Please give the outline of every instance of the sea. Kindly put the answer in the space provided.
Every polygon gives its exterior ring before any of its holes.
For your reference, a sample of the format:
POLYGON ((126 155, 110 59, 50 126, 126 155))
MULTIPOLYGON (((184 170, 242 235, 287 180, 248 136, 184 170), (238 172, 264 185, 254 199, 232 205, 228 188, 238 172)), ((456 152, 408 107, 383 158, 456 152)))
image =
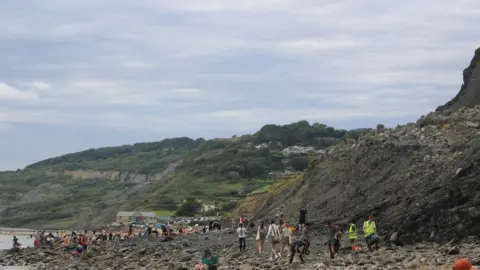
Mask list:
MULTIPOLYGON (((7 249, 11 248, 13 244, 13 235, 1 235, 0 233, 0 250, 7 249)), ((33 246, 33 240, 35 239, 25 236, 17 236, 18 240, 18 241, 23 247, 32 246, 33 246)), ((0 270, 29 270, 30 268, 31 267, 23 266, 0 266, 0 270)))
MULTIPOLYGON (((13 244, 13 235, 1 235, 0 233, 0 250, 7 249, 11 248, 13 244)), ((18 241, 22 246, 23 247, 33 246, 33 243, 34 239, 26 236, 17 236, 18 240, 18 241)))

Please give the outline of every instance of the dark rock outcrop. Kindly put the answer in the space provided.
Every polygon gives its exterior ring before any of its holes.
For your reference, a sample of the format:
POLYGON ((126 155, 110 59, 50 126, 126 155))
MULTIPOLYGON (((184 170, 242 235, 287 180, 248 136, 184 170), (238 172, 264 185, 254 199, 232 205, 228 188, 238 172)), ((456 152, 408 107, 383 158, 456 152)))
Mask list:
POLYGON ((303 178, 260 211, 260 216, 271 215, 279 205, 287 205, 286 216, 296 220, 298 208, 304 206, 308 208, 308 218, 312 221, 323 221, 334 218, 344 224, 353 218, 357 220, 358 226, 372 213, 376 218, 381 235, 387 235, 400 226, 406 234, 413 233, 419 239, 429 239, 433 231, 437 240, 450 240, 454 237, 462 238, 471 235, 480 235, 480 180, 480 105, 472 108, 462 108, 454 112, 448 111, 431 113, 417 122, 391 129, 373 131, 356 142, 334 146, 328 149, 328 154, 315 161, 303 178))
POLYGON ((463 72, 463 84, 458 94, 451 100, 444 105, 437 108, 437 111, 441 111, 447 109, 452 110, 456 110, 460 108, 465 106, 470 107, 480 104, 480 47, 475 52, 475 54, 470 64, 463 72))

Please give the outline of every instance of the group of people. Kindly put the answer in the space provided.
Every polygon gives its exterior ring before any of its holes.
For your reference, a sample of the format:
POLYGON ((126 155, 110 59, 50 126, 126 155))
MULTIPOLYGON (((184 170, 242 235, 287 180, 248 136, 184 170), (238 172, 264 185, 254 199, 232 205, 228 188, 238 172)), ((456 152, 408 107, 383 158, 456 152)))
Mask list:
MULTIPOLYGON (((294 254, 299 254, 302 261, 303 261, 303 254, 308 253, 308 247, 310 246, 310 242, 306 225, 302 224, 301 236, 294 241, 293 234, 296 230, 296 228, 282 221, 279 222, 273 218, 268 225, 263 220, 256 228, 255 239, 257 243, 258 255, 261 256, 263 252, 265 242, 270 243, 271 253, 270 259, 273 260, 286 255, 290 250, 290 261, 293 261, 294 254), (276 250, 278 246, 280 249, 276 250)), ((240 222, 236 231, 238 238, 240 251, 245 253, 246 247, 247 229, 244 223, 240 222)), ((251 228, 255 228, 253 224, 251 224, 251 228)))
MULTIPOLYGON (((270 243, 271 253, 271 261, 283 256, 290 251, 290 263, 294 258, 296 254, 303 263, 303 255, 309 254, 310 240, 308 230, 309 225, 306 220, 307 212, 306 207, 299 210, 299 217, 298 230, 300 234, 295 240, 293 236, 297 228, 291 226, 284 222, 282 214, 277 210, 277 219, 271 220, 267 227, 263 220, 256 228, 255 239, 257 243, 258 255, 262 255, 265 242, 270 243)), ((346 233, 340 226, 331 221, 324 225, 328 232, 328 239, 327 244, 331 259, 335 258, 335 254, 339 252, 341 244, 341 239, 344 234, 348 235, 349 241, 352 249, 354 253, 358 253, 359 248, 357 244, 358 233, 355 221, 351 222, 346 233)), ((363 232, 368 250, 378 249, 378 246, 380 238, 377 234, 376 224, 373 216, 369 216, 368 220, 363 223, 363 232)), ((239 220, 239 225, 236 231, 238 238, 240 251, 244 252, 246 248, 247 229, 244 223, 245 219, 242 215, 239 220)), ((399 232, 394 233, 391 243, 398 245, 402 245, 399 239, 399 232)), ((252 230, 254 225, 251 224, 252 230)))

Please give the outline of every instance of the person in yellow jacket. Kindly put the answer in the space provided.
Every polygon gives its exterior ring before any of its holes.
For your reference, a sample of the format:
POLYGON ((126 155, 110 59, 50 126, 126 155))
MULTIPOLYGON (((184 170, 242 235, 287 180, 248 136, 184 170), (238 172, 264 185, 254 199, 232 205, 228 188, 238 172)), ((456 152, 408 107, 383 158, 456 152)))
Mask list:
POLYGON ((357 231, 356 227, 355 222, 353 219, 350 223, 350 225, 348 231, 349 240, 351 245, 352 245, 352 249, 354 248, 354 244, 356 240, 358 237, 357 231))
POLYGON ((376 227, 376 224, 373 216, 369 216, 369 220, 364 222, 363 227, 364 234, 366 243, 369 250, 372 251, 371 246, 372 242, 375 242, 376 248, 378 248, 378 239, 376 227))

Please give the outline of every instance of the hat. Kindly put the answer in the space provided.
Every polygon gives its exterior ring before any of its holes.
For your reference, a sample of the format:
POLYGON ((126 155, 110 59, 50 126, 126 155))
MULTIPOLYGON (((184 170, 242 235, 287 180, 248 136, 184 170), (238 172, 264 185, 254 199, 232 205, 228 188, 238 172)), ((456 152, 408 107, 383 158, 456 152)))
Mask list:
POLYGON ((454 270, 475 270, 479 268, 472 266, 471 262, 466 258, 465 258, 458 260, 454 265, 454 270))

